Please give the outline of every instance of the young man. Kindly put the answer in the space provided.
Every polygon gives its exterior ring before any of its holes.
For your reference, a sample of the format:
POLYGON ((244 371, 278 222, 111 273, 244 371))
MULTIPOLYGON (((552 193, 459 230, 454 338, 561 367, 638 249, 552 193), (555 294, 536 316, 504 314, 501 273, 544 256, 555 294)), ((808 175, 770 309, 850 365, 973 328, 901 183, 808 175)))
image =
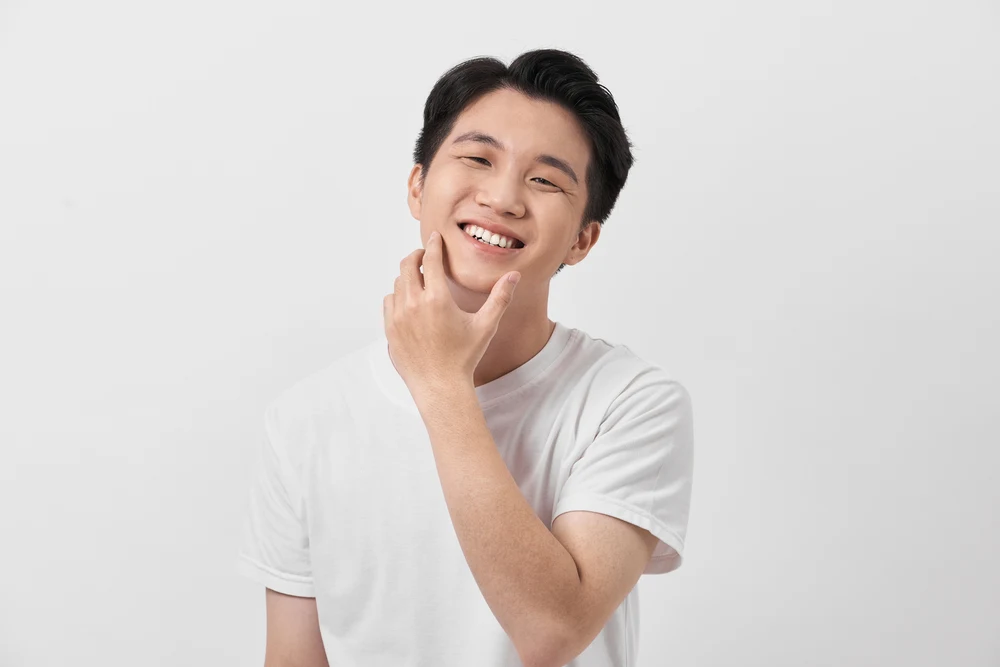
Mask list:
POLYGON ((539 50, 520 55, 509 67, 489 57, 466 61, 440 77, 427 100, 408 185, 408 206, 419 224, 422 247, 403 259, 393 292, 383 299, 384 336, 290 388, 267 408, 262 463, 251 496, 238 569, 266 587, 266 665, 482 667, 621 667, 635 665, 639 626, 637 584, 640 575, 670 572, 681 564, 692 487, 693 435, 690 396, 671 375, 628 350, 547 318, 549 280, 564 267, 583 261, 597 241, 634 160, 614 100, 582 60, 561 50, 539 50))

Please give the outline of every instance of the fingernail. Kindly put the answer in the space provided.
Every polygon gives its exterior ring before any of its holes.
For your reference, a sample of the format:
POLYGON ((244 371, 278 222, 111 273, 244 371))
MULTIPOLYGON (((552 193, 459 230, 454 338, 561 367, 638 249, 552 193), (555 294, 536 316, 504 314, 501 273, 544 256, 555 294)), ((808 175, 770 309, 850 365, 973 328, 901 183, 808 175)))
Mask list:
POLYGON ((439 234, 437 231, 433 231, 430 236, 429 240, 432 241, 436 240, 439 236, 439 234))

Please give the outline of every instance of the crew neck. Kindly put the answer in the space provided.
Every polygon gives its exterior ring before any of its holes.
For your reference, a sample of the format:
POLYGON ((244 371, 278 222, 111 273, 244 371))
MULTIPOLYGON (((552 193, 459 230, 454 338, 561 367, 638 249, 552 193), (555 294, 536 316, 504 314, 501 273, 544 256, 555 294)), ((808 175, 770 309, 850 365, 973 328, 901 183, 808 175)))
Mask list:
MULTIPOLYGON (((475 388, 478 401, 484 409, 504 397, 542 376, 564 351, 576 331, 556 320, 554 328, 547 342, 539 352, 523 364, 506 374, 487 383, 475 388)), ((409 390, 396 370, 388 353, 388 342, 383 332, 370 349, 371 353, 370 357, 372 370, 379 385, 389 399, 413 413, 419 414, 409 390)))

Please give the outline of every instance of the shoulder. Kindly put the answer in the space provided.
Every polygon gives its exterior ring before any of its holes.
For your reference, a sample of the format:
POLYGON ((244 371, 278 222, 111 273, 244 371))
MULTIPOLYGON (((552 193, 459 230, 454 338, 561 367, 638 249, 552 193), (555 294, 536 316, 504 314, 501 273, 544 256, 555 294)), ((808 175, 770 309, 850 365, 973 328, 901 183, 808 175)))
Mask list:
POLYGON ((586 364, 592 382, 612 389, 611 395, 619 401, 626 397, 640 395, 654 399, 690 401, 690 395, 685 385, 669 366, 657 363, 641 355, 625 344, 592 337, 584 332, 578 330, 575 340, 578 348, 575 356, 581 363, 586 364))

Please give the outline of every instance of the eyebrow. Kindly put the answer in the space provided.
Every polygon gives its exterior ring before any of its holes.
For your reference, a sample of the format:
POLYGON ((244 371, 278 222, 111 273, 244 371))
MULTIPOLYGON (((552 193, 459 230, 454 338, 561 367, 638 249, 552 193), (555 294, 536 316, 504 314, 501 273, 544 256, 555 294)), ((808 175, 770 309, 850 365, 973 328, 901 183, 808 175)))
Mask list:
MULTIPOLYGON (((494 137, 490 135, 477 131, 471 131, 463 134, 456 138, 452 143, 455 144, 468 141, 482 143, 490 146, 502 152, 507 150, 503 143, 494 137)), ((578 179, 576 173, 566 161, 551 155, 546 154, 542 154, 534 158, 536 162, 551 166, 563 172, 569 176, 575 184, 579 185, 578 179)))

